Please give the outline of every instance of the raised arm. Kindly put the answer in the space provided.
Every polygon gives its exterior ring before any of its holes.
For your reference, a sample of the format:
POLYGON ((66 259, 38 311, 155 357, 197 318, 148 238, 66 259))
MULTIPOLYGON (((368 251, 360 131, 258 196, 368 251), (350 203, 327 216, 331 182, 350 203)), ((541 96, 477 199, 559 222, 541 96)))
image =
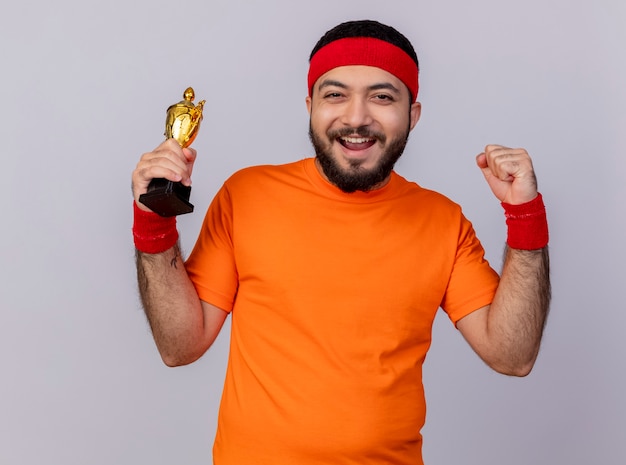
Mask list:
POLYGON ((146 192, 151 179, 159 177, 189 185, 196 154, 193 149, 183 149, 171 138, 152 151, 143 155, 132 175, 135 217, 133 231, 135 237, 137 274, 141 300, 161 357, 168 366, 176 366, 190 363, 202 356, 216 338, 225 320, 227 313, 219 308, 200 300, 193 285, 186 272, 177 241, 178 235, 174 218, 162 218, 137 201, 140 195, 146 192))
POLYGON ((550 302, 549 258, 547 244, 547 227, 542 199, 537 190, 536 180, 530 157, 525 150, 490 145, 477 158, 477 162, 494 194, 503 204, 506 212, 509 231, 501 279, 492 304, 468 315, 457 323, 457 327, 478 355, 494 370, 509 375, 524 376, 530 373, 537 357, 550 302))

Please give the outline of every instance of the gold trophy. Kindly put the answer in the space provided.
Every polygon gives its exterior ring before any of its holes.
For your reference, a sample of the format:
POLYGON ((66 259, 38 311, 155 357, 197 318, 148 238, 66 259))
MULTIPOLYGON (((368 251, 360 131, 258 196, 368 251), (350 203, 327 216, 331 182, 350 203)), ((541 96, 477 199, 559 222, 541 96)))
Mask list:
MULTIPOLYGON (((140 196, 139 201, 163 217, 169 217, 192 212, 195 207, 189 202, 191 187, 186 186, 179 182, 174 182, 161 178, 155 178, 151 182, 146 193, 140 196)), ((195 97, 193 88, 188 87, 183 94, 184 99, 168 108, 165 127, 165 135, 167 139, 175 138, 182 148, 187 147, 196 139, 202 117, 202 113, 205 100, 200 101, 196 106, 192 103, 195 97)))

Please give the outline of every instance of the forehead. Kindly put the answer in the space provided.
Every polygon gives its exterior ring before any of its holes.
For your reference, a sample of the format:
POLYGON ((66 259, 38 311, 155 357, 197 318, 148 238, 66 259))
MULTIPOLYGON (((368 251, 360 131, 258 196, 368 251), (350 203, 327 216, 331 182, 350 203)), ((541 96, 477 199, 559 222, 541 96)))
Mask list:
POLYGON ((408 98, 409 94, 408 89, 401 80, 394 75, 380 68, 376 67, 361 65, 348 65, 334 68, 322 75, 314 84, 315 89, 319 89, 328 85, 337 85, 352 90, 361 90, 383 85, 390 84, 397 89, 408 98))

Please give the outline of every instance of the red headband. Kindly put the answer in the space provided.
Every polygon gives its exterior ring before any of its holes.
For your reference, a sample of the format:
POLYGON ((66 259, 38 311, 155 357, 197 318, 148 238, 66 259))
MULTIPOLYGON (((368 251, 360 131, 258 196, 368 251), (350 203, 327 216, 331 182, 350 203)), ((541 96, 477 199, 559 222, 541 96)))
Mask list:
POLYGON ((332 69, 342 66, 361 65, 378 67, 392 74, 402 81, 409 89, 414 100, 416 100, 419 88, 418 79, 418 68, 414 60, 400 48, 388 42, 379 39, 367 37, 341 38, 324 46, 311 58, 308 79, 309 96, 311 96, 314 84, 321 76, 332 69))

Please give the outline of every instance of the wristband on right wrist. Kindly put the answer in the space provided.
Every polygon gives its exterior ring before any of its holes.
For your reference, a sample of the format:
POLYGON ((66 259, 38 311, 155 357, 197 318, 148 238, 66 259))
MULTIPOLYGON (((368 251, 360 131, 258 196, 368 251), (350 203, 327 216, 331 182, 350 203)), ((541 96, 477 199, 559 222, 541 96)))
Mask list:
POLYGON ((176 217, 162 217, 158 214, 140 209, 135 201, 133 201, 134 222, 132 230, 136 249, 142 252, 150 254, 155 254, 163 252, 169 249, 175 245, 178 239, 178 232, 176 228, 176 217))
POLYGON ((505 213, 508 230, 507 245, 513 249, 528 250, 535 250, 543 248, 548 244, 549 237, 547 219, 545 207, 541 194, 538 194, 536 198, 524 204, 516 205, 502 203, 505 213))

